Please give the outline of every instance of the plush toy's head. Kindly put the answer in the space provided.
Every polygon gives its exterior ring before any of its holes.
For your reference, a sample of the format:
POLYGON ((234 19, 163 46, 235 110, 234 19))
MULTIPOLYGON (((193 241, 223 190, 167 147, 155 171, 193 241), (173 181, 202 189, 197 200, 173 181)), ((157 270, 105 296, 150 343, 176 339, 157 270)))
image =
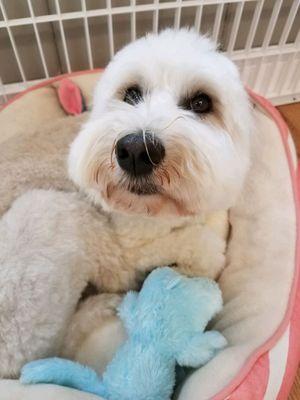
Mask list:
POLYGON ((180 347, 187 339, 192 337, 197 334, 203 332, 207 324, 214 315, 221 310, 222 304, 222 296, 217 284, 211 280, 206 278, 188 278, 179 274, 173 269, 167 267, 154 270, 146 280, 142 289, 139 294, 132 292, 127 295, 120 308, 120 315, 125 324, 128 331, 129 335, 133 335, 142 336, 144 340, 154 340, 164 346, 168 343, 174 348, 180 347))

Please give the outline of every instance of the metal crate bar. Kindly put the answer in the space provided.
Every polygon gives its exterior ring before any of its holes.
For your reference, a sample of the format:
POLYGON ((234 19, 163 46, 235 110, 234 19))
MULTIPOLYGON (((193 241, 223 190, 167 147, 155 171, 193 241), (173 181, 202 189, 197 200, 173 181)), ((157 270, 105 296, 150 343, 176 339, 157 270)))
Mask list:
POLYGON ((229 42, 228 48, 227 50, 230 55, 233 52, 236 41, 237 35, 239 28, 242 14, 245 2, 243 1, 237 5, 234 20, 230 37, 229 42))
POLYGON ((179 29, 180 27, 181 16, 182 8, 182 0, 177 0, 177 2, 175 12, 174 23, 174 27, 175 29, 179 29))
POLYGON ((197 9, 195 17, 195 23, 194 23, 196 31, 199 32, 200 32, 202 16, 203 12, 203 6, 201 5, 197 7, 197 9))
POLYGON ((154 33, 158 33, 159 25, 159 0, 154 0, 154 7, 155 7, 153 11, 153 31, 154 33))
MULTIPOLYGON (((286 43, 293 24, 295 19, 298 8, 300 3, 299 0, 294 0, 287 19, 282 32, 277 49, 278 49, 279 54, 276 56, 275 67, 272 74, 272 82, 276 83, 278 90, 281 95, 283 86, 283 80, 281 81, 283 65, 282 60, 282 51, 286 43)), ((271 81, 271 78, 267 83, 265 90, 268 92, 271 81)))
POLYGON ((247 38, 245 49, 246 53, 247 51, 248 53, 253 46, 254 38, 257 31, 257 29, 260 18, 264 4, 264 0, 260 1, 258 1, 255 7, 255 10, 253 16, 252 21, 249 32, 247 38))
POLYGON ((44 72, 46 78, 49 78, 49 74, 45 57, 39 33, 36 22, 35 21, 35 17, 31 0, 27 0, 27 2, 31 18, 33 19, 33 26, 36 39, 40 56, 44 72))
POLYGON ((109 44, 110 58, 114 58, 113 57, 115 53, 114 46, 114 36, 113 27, 112 12, 113 10, 111 6, 111 0, 106 0, 106 9, 108 12, 107 16, 108 32, 108 40, 109 44))
POLYGON ((71 67, 69 55, 66 40, 65 33, 63 25, 63 20, 60 8, 59 0, 55 0, 55 5, 58 18, 60 33, 62 41, 63 48, 65 60, 67 68, 67 70, 70 74, 71 70, 71 67))
MULTIPOLYGON (((131 41, 137 40, 136 39, 136 12, 134 11, 131 14, 131 41)), ((136 5, 136 0, 131 0, 131 8, 132 6, 133 10, 136 5)))
POLYGON ((5 8, 2 0, 0 0, 0 8, 3 15, 4 20, 3 22, 5 25, 12 47, 19 71, 22 79, 25 84, 27 82, 25 74, 17 47, 15 41, 15 40, 10 27, 8 23, 8 20, 5 8))
POLYGON ((89 28, 88 20, 87 15, 86 0, 81 0, 81 5, 82 11, 84 15, 83 17, 84 19, 84 27, 86 44, 89 67, 91 69, 95 68, 94 67, 94 65, 92 53, 91 42, 89 28))
MULTIPOLYGON (((265 51, 270 44, 271 40, 276 24, 282 4, 283 0, 276 0, 276 1, 268 26, 267 31, 264 38, 262 46, 262 50, 265 51)), ((254 82, 254 88, 257 88, 258 85, 261 85, 262 82, 261 82, 263 74, 263 64, 265 60, 265 56, 262 56, 258 65, 257 71, 256 78, 254 82)))
MULTIPOLYGON (((111 2, 109 2, 110 6, 107 5, 106 8, 87 10, 86 17, 94 17, 114 15, 144 12, 148 11, 163 10, 176 9, 179 7, 183 8, 204 5, 216 5, 224 3, 224 0, 187 0, 180 3, 175 1, 164 3, 156 3, 141 5, 115 7, 111 7, 111 2)), ((76 11, 72 12, 60 13, 38 16, 35 19, 36 23, 51 22, 78 19, 82 19, 82 11, 76 11)), ((6 22, 9 26, 32 25, 33 21, 31 17, 24 18, 12 19, 6 22)), ((240 3, 241 0, 226 0, 225 3, 240 3)), ((0 21, 0 28, 5 28, 6 24, 2 21, 0 21)), ((255 2, 258 0, 244 0, 244 2, 255 2)))
POLYGON ((217 42, 218 40, 221 24, 223 13, 224 7, 224 3, 217 5, 217 10, 214 23, 212 38, 217 42))

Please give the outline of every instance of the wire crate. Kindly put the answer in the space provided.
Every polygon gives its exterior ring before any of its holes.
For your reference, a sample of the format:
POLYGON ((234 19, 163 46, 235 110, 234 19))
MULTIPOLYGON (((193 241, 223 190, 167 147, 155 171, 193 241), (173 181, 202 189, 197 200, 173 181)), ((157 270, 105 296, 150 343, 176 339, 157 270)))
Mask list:
POLYGON ((220 49, 226 53, 239 67, 243 81, 255 90, 268 98, 276 105, 300 100, 300 0, 102 0, 0 0, 0 102, 4 103, 13 95, 49 77, 68 72, 105 66, 119 48, 148 32, 157 32, 167 27, 193 26, 197 31, 211 35, 220 45, 220 49))

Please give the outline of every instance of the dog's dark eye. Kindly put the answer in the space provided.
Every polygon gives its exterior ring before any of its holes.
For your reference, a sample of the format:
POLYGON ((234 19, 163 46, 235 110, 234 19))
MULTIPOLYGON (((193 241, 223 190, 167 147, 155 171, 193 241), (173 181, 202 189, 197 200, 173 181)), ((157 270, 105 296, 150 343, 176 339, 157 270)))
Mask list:
POLYGON ((135 105, 142 101, 143 99, 143 97, 141 89, 137 86, 133 86, 128 88, 127 88, 124 95, 123 101, 131 105, 135 105))
POLYGON ((207 113, 211 111, 212 109, 212 99, 207 94, 203 93, 198 93, 188 101, 187 106, 187 108, 198 114, 207 113))

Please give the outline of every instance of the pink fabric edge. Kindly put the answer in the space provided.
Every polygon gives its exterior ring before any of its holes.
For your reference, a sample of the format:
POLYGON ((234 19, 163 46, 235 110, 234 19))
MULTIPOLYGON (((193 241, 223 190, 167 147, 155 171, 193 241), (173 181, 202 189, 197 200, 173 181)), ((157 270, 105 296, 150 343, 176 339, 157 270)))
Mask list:
MULTIPOLYGON (((279 111, 267 100, 263 97, 255 93, 250 88, 246 88, 251 98, 267 111, 267 112, 274 120, 280 132, 288 163, 293 190, 296 216, 296 241, 295 264, 295 272, 291 291, 287 309, 284 319, 272 336, 249 357, 244 366, 233 380, 223 389, 210 400, 223 400, 231 394, 233 390, 237 388, 244 380, 259 357, 270 350, 283 334, 291 318, 296 297, 297 288, 300 288, 299 271, 299 248, 300 244, 299 225, 300 206, 298 190, 297 174, 293 164, 292 158, 288 143, 288 128, 279 111)), ((41 88, 58 81, 64 78, 96 73, 104 70, 100 68, 98 69, 80 71, 61 75, 42 82, 29 88, 15 96, 8 102, 0 108, 1 111, 20 98, 30 92, 41 88)), ((283 389, 284 381, 281 388, 283 389)))
POLYGON ((78 71, 70 73, 59 75, 53 78, 48 79, 42 82, 32 86, 19 93, 16 95, 6 103, 4 105, 0 106, 0 112, 16 101, 21 98, 28 93, 52 84, 63 79, 83 75, 93 74, 98 73, 104 70, 104 68, 96 68, 98 69, 88 70, 78 71))
POLYGON ((237 388, 230 394, 229 399, 232 400, 262 400, 264 397, 268 386, 270 370, 270 365, 269 352, 265 352, 262 356, 258 358, 247 376, 237 388))

